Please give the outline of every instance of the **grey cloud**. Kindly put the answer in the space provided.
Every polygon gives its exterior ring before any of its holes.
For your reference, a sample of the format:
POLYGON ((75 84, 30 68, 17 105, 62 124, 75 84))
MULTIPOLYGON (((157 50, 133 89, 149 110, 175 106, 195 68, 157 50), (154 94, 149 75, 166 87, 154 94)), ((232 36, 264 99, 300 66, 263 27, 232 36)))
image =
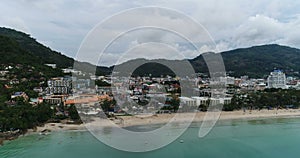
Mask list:
MULTIPOLYGON (((189 0, 185 1, 179 0, 161 0, 143 1, 135 0, 131 1, 115 0, 87 0, 83 1, 61 0, 44 1, 32 0, 20 0, 12 1, 6 0, 0 4, 0 25, 17 29, 29 33, 39 41, 43 41, 53 49, 74 57, 82 41, 88 32, 97 24, 106 18, 125 9, 149 5, 176 9, 193 18, 207 29, 216 43, 216 46, 198 41, 199 50, 197 51, 179 39, 174 38, 170 33, 150 31, 141 35, 132 34, 120 41, 115 46, 115 50, 110 50, 107 59, 108 61, 102 62, 104 65, 111 64, 113 59, 123 52, 116 49, 124 50, 142 43, 152 41, 169 41, 170 44, 184 54, 185 57, 191 58, 197 56, 199 52, 212 51, 220 51, 259 44, 277 43, 300 48, 300 10, 299 12, 300 1, 289 0, 285 1, 279 0, 255 0, 251 1, 229 0, 224 1, 212 0, 189 0)), ((107 30, 102 36, 102 38, 109 38, 113 34, 118 32, 119 27, 123 27, 137 21, 147 24, 159 25, 162 22, 156 19, 162 18, 167 21, 170 27, 184 32, 190 35, 193 40, 201 38, 201 33, 197 32, 197 28, 181 27, 185 21, 175 15, 169 14, 150 12, 141 14, 128 15, 128 18, 122 19, 117 23, 112 23, 103 28, 107 30)), ((164 56, 168 58, 169 53, 164 56)), ((146 45, 147 49, 152 50, 146 45)))

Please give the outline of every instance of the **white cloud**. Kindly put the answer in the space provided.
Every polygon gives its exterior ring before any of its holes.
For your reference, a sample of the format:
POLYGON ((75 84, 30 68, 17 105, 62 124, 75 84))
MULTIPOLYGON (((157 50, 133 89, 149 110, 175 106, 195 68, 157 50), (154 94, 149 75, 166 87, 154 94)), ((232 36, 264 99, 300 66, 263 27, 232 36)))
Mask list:
MULTIPOLYGON (((178 50, 188 58, 192 58, 206 51, 223 51, 236 48, 252 46, 252 45, 273 43, 282 44, 300 48, 300 10, 299 12, 300 1, 289 0, 285 1, 279 0, 257 0, 251 1, 229 0, 224 1, 212 0, 189 0, 185 1, 179 0, 161 0, 143 1, 135 0, 131 1, 115 0, 87 0, 83 1, 61 0, 44 1, 32 0, 21 0, 11 1, 7 0, 4 2, 0 3, 0 25, 17 29, 29 33, 39 41, 43 41, 53 49, 71 56, 75 56, 81 42, 89 31, 98 23, 112 15, 126 9, 143 6, 154 6, 165 7, 177 10, 193 18, 207 29, 216 43, 216 47, 211 43, 195 41, 199 47, 199 52, 188 46, 182 43, 184 41, 167 32, 149 31, 139 34, 130 34, 125 38, 115 45, 118 50, 119 47, 121 51, 116 51, 108 52, 107 59, 103 64, 108 65, 112 63, 111 61, 117 57, 127 49, 146 42, 167 41, 170 46, 178 50)), ((119 31, 120 28, 128 27, 133 23, 138 22, 141 24, 164 25, 186 34, 193 40, 201 39, 201 34, 196 28, 188 27, 183 27, 186 21, 179 18, 175 15, 161 13, 140 13, 128 15, 127 18, 119 19, 118 23, 112 23, 105 27, 106 31, 100 36, 103 38, 108 38, 119 31)), ((169 54, 165 54, 165 58, 170 58, 169 54)), ((152 50, 146 44, 147 49, 152 50)))
POLYGON ((285 25, 277 20, 266 16, 260 15, 254 15, 256 16, 249 17, 247 21, 246 21, 238 27, 237 28, 233 34, 233 40, 237 43, 234 43, 238 46, 246 46, 253 45, 270 43, 275 41, 284 37, 284 32, 287 30, 284 30, 285 25))
POLYGON ((28 26, 24 20, 19 17, 14 17, 10 18, 6 17, 0 17, 0 25, 5 26, 3 27, 8 27, 16 29, 20 31, 25 32, 28 34, 32 33, 31 32, 28 26))

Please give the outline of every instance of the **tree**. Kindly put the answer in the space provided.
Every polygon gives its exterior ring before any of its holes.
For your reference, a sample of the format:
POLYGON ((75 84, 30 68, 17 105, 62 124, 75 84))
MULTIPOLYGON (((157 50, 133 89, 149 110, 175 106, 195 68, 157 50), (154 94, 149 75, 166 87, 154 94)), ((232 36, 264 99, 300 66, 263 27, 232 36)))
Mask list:
POLYGON ((80 117, 76 108, 74 104, 72 104, 69 108, 69 116, 71 119, 76 121, 80 120, 80 117))
POLYGON ((51 109, 50 105, 43 103, 41 105, 40 103, 37 107, 37 120, 39 123, 43 123, 47 121, 54 115, 54 111, 51 109))

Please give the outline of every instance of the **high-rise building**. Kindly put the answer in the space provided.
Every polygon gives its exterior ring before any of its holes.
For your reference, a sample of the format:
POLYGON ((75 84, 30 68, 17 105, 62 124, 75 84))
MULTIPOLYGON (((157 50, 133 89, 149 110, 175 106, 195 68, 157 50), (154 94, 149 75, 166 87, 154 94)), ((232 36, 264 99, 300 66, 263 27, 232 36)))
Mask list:
POLYGON ((277 70, 273 70, 275 71, 271 72, 267 79, 268 87, 269 88, 279 88, 286 89, 287 87, 286 82, 286 78, 285 73, 281 72, 283 71, 277 70))
POLYGON ((48 81, 47 83, 48 87, 46 87, 45 92, 46 90, 46 94, 52 94, 50 95, 57 94, 70 94, 71 92, 72 86, 72 82, 71 78, 53 78, 49 80, 48 81))

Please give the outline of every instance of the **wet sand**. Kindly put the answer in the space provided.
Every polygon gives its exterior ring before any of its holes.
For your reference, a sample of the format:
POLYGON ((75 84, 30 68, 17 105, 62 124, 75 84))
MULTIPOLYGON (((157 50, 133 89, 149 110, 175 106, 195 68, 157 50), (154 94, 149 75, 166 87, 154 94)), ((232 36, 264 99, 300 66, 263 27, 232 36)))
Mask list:
POLYGON ((109 119, 111 121, 107 121, 107 119, 101 119, 96 117, 92 117, 93 121, 88 123, 82 124, 75 124, 53 123, 48 123, 41 127, 39 127, 35 130, 29 130, 27 134, 35 133, 39 133, 46 130, 51 131, 61 131, 78 130, 82 131, 87 130, 86 127, 97 126, 114 126, 125 127, 143 125, 159 124, 163 124, 167 123, 171 120, 178 122, 190 122, 191 119, 193 119, 193 122, 199 122, 204 121, 205 115, 208 115, 206 120, 216 119, 221 120, 248 119, 271 118, 297 117, 300 117, 300 109, 281 109, 279 110, 264 110, 240 111, 224 112, 223 110, 221 113, 215 112, 206 112, 186 113, 182 113, 174 114, 176 113, 168 114, 141 115, 129 116, 119 116, 115 118, 109 119))

